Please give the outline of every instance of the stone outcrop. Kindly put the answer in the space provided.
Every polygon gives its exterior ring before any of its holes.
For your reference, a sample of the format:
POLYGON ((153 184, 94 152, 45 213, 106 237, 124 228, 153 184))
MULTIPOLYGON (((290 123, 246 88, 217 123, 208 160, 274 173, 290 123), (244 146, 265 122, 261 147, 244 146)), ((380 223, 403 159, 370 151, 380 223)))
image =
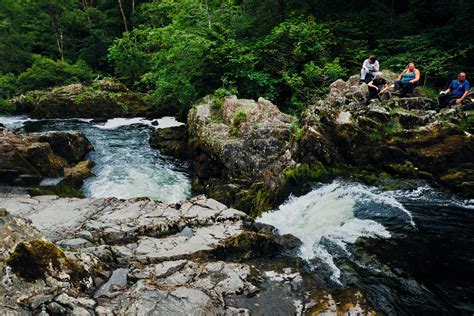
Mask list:
POLYGON ((193 183, 195 188, 226 203, 254 214, 259 210, 268 206, 267 191, 275 190, 278 186, 274 181, 274 175, 282 172, 284 168, 293 165, 288 145, 291 138, 290 125, 292 121, 292 117, 279 111, 275 105, 261 97, 257 102, 250 100, 241 100, 234 97, 226 99, 221 107, 215 106, 210 99, 205 99, 203 103, 196 106, 189 112, 188 119, 189 145, 192 146, 194 155, 192 161, 194 168, 194 176, 193 183))
POLYGON ((85 86, 81 84, 75 84, 42 91, 32 91, 11 100, 12 104, 16 107, 16 112, 27 114, 33 118, 91 118, 100 119, 118 117, 127 117, 144 116, 148 115, 150 111, 144 100, 145 95, 130 91, 123 85, 113 81, 101 80, 96 82, 90 87, 85 86))
POLYGON ((248 303, 262 295, 265 300, 275 301, 274 306, 293 314, 313 309, 314 301, 304 283, 300 272, 286 267, 282 273, 268 269, 268 264, 287 265, 278 261, 283 245, 266 225, 258 225, 246 214, 202 196, 170 205, 144 198, 124 200, 112 198, 67 199, 49 196, 35 197, 17 195, 0 198, 3 208, 0 212, 2 250, 0 254, 0 313, 15 315, 33 313, 88 315, 218 315, 248 315, 252 312, 268 314, 266 309, 261 310, 248 303), (258 261, 269 257, 267 264, 260 267, 258 261))
POLYGON ((228 98, 220 105, 213 104, 212 98, 206 98, 189 112, 187 136, 183 130, 159 132, 150 140, 153 146, 170 155, 189 159, 194 169, 193 185, 196 190, 253 215, 276 206, 291 193, 304 192, 311 181, 323 181, 340 176, 380 186, 387 189, 400 187, 402 178, 422 179, 451 192, 465 196, 472 196, 474 183, 473 136, 467 131, 472 131, 472 113, 447 109, 439 113, 434 110, 434 101, 421 95, 419 91, 407 98, 392 97, 389 93, 382 96, 382 101, 372 100, 369 105, 364 105, 368 85, 359 85, 357 76, 353 76, 348 81, 338 80, 331 85, 329 94, 326 98, 308 106, 297 119, 278 111, 277 106, 266 100, 241 100, 234 97, 228 98))
POLYGON ((85 178, 90 175, 90 169, 92 166, 92 162, 84 162, 86 155, 94 148, 88 140, 81 132, 54 132, 30 134, 21 134, 9 129, 0 129, 0 181, 5 184, 28 187, 33 187, 39 184, 44 178, 63 178, 76 188, 79 188, 85 178))

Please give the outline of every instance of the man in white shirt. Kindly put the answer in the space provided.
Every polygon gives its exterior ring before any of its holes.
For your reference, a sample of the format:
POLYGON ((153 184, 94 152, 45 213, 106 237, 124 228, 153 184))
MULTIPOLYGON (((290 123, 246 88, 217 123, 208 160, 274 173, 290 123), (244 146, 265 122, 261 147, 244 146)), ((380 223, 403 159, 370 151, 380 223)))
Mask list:
POLYGON ((364 61, 362 66, 360 82, 362 83, 363 82, 367 83, 373 80, 373 79, 380 68, 379 63, 377 59, 374 55, 370 55, 369 58, 364 61))

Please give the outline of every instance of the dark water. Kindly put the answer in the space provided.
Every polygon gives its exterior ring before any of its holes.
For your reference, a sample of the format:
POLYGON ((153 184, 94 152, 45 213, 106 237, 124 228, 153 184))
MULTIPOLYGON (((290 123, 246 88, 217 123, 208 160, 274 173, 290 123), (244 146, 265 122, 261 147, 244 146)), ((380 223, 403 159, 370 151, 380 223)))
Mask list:
POLYGON ((415 191, 404 191, 384 192, 358 183, 336 182, 320 186, 306 195, 291 199, 274 212, 266 214, 260 220, 278 227, 283 233, 292 233, 304 241, 301 256, 316 267, 312 273, 318 282, 325 281, 328 288, 360 288, 376 311, 390 315, 474 315, 474 201, 463 201, 436 191, 426 186, 415 191))
MULTIPOLYGON (((96 163, 92 171, 96 176, 86 179, 83 189, 86 196, 97 197, 110 197, 127 198, 144 196, 160 200, 169 203, 189 198, 191 194, 191 182, 186 167, 183 163, 161 155, 159 151, 150 148, 148 140, 154 128, 149 121, 140 119, 116 119, 110 120, 106 123, 97 124, 84 120, 29 120, 24 117, 0 117, 0 122, 11 128, 19 128, 27 132, 78 130, 83 132, 96 149, 87 156, 96 163)), ((164 118, 159 120, 159 128, 179 125, 173 118, 164 118)))

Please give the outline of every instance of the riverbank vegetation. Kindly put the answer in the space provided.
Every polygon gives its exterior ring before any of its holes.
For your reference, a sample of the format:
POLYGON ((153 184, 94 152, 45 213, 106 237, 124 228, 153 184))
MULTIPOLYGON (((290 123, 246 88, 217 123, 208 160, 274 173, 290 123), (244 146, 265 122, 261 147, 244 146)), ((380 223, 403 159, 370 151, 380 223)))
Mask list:
MULTIPOLYGON (((286 112, 299 112, 307 105, 325 93, 330 82, 357 72, 363 60, 372 52, 377 55, 383 68, 401 71, 408 61, 414 61, 423 74, 422 82, 428 86, 441 87, 459 71, 473 72, 474 48, 472 42, 474 5, 473 1, 410 0, 396 1, 338 0, 334 1, 312 0, 301 1, 291 0, 156 0, 152 1, 136 0, 61 0, 57 1, 45 0, 23 1, 4 0, 0 4, 0 99, 6 100, 19 93, 77 82, 87 83, 98 77, 115 77, 133 89, 151 94, 152 106, 160 108, 172 107, 179 111, 186 111, 197 99, 214 92, 236 91, 241 98, 265 97, 279 105, 286 112)), ((9 106, 7 101, 0 101, 2 108, 9 106)))

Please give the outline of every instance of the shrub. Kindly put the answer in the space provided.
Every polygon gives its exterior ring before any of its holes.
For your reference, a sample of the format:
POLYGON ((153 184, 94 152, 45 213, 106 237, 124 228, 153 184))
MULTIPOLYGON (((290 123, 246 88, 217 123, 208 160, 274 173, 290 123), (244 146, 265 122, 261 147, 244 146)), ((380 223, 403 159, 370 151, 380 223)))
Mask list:
POLYGON ((57 61, 44 57, 38 56, 32 66, 29 68, 18 77, 18 84, 21 91, 26 91, 36 89, 44 89, 56 86, 64 85, 81 82, 90 82, 94 78, 94 74, 92 71, 83 61, 79 60, 74 64, 70 64, 64 61, 57 61))
POLYGON ((17 81, 16 77, 12 74, 0 74, 0 99, 2 98, 7 99, 5 98, 10 98, 17 90, 18 89, 17 85, 17 81))
POLYGON ((9 100, 1 99, 0 100, 0 114, 11 114, 15 112, 16 108, 9 100))

